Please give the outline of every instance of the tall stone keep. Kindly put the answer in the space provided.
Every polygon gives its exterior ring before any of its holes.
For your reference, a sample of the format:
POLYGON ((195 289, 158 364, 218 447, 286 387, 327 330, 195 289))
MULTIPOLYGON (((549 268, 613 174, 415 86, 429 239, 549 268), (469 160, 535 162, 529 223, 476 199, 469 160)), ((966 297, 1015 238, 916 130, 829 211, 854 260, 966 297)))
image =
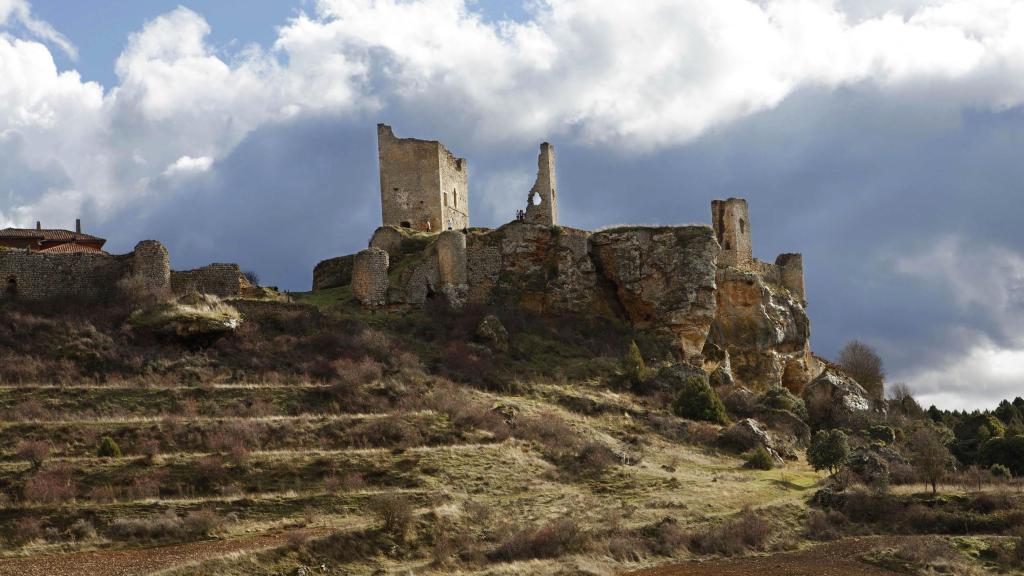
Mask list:
POLYGON ((382 224, 402 227, 424 232, 437 232, 445 230, 460 230, 469 227, 468 189, 468 167, 465 159, 455 157, 441 142, 396 137, 389 125, 378 124, 378 143, 382 208, 382 224))
POLYGON ((741 268, 747 268, 753 264, 752 245, 748 206, 746 199, 730 198, 726 200, 716 200, 712 202, 712 216, 713 226, 716 238, 722 250, 719 256, 719 265, 741 268))
POLYGON ((557 198, 557 181, 554 146, 546 142, 541 144, 538 162, 538 171, 535 183, 528 196, 527 208, 525 212, 525 220, 531 223, 552 226, 557 225, 558 221, 557 198))

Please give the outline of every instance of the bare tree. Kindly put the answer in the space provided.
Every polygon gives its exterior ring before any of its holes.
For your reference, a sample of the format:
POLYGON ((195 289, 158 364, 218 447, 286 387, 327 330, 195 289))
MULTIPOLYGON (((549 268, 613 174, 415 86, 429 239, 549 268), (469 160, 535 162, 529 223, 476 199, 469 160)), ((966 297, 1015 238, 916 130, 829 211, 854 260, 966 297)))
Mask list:
POLYGON ((889 407, 900 414, 918 419, 924 415, 924 410, 914 397, 912 392, 908 386, 904 383, 897 383, 890 388, 888 393, 889 401, 889 407))
POLYGON ((857 340, 852 340, 845 345, 840 354, 838 363, 848 375, 852 377, 868 391, 876 401, 882 401, 884 397, 884 372, 882 360, 873 348, 866 344, 857 340))
POLYGON ((913 463, 918 473, 919 477, 932 487, 933 494, 937 492, 937 483, 942 480, 954 460, 946 445, 945 439, 939 430, 931 426, 921 426, 911 434, 909 443, 913 458, 913 463))

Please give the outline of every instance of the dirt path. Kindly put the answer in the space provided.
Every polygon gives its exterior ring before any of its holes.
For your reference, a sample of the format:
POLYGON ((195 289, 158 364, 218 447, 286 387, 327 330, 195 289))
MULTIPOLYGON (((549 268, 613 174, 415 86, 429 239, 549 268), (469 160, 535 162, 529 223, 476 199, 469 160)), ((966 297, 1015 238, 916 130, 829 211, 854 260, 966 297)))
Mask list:
MULTIPOLYGON (((82 552, 62 555, 40 556, 22 558, 0 559, 0 576, 140 576, 191 562, 206 560, 237 552, 252 551, 277 546, 285 543, 288 533, 276 533, 225 540, 216 540, 138 549, 82 552)), ((326 530, 310 530, 305 532, 314 537, 326 534, 326 530)))
POLYGON ((649 569, 631 573, 627 576, 898 576, 899 573, 868 564, 860 560, 860 556, 887 542, 884 538, 865 538, 853 540, 845 540, 816 546, 806 550, 760 557, 713 561, 649 569))

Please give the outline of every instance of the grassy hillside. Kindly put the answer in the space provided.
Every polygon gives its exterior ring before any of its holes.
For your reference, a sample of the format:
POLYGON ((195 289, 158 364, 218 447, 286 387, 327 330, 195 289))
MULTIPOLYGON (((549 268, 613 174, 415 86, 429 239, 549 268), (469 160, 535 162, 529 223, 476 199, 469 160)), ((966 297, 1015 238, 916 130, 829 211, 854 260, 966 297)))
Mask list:
POLYGON ((0 573, 83 573, 95 559, 113 569, 130 560, 123 573, 149 573, 155 565, 169 574, 300 574, 443 573, 466 574, 604 574, 687 559, 794 549, 808 544, 809 501, 821 478, 800 458, 768 472, 745 468, 745 455, 719 448, 717 426, 674 417, 665 394, 636 395, 621 386, 621 360, 634 340, 653 367, 668 355, 657 342, 620 325, 569 318, 542 318, 509 311, 427 309, 370 313, 350 305, 343 290, 306 296, 298 304, 236 302, 246 321, 238 332, 201 348, 125 326, 127 311, 70 309, 44 311, 10 307, 0 310, 0 418, 0 573), (475 331, 486 313, 495 313, 508 331, 508 350, 489 349, 475 331))

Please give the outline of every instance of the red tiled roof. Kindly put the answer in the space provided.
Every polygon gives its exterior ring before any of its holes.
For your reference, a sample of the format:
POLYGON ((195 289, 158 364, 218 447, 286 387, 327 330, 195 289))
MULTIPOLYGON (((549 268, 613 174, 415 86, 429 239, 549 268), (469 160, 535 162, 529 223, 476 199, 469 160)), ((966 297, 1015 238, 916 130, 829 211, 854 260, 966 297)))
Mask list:
POLYGON ((9 238, 20 238, 36 239, 47 241, 84 241, 101 242, 106 240, 91 235, 60 229, 28 229, 6 228, 0 230, 0 239, 9 238))
POLYGON ((37 251, 40 253, 90 253, 107 254, 104 251, 95 247, 90 245, 71 243, 65 243, 37 251))

